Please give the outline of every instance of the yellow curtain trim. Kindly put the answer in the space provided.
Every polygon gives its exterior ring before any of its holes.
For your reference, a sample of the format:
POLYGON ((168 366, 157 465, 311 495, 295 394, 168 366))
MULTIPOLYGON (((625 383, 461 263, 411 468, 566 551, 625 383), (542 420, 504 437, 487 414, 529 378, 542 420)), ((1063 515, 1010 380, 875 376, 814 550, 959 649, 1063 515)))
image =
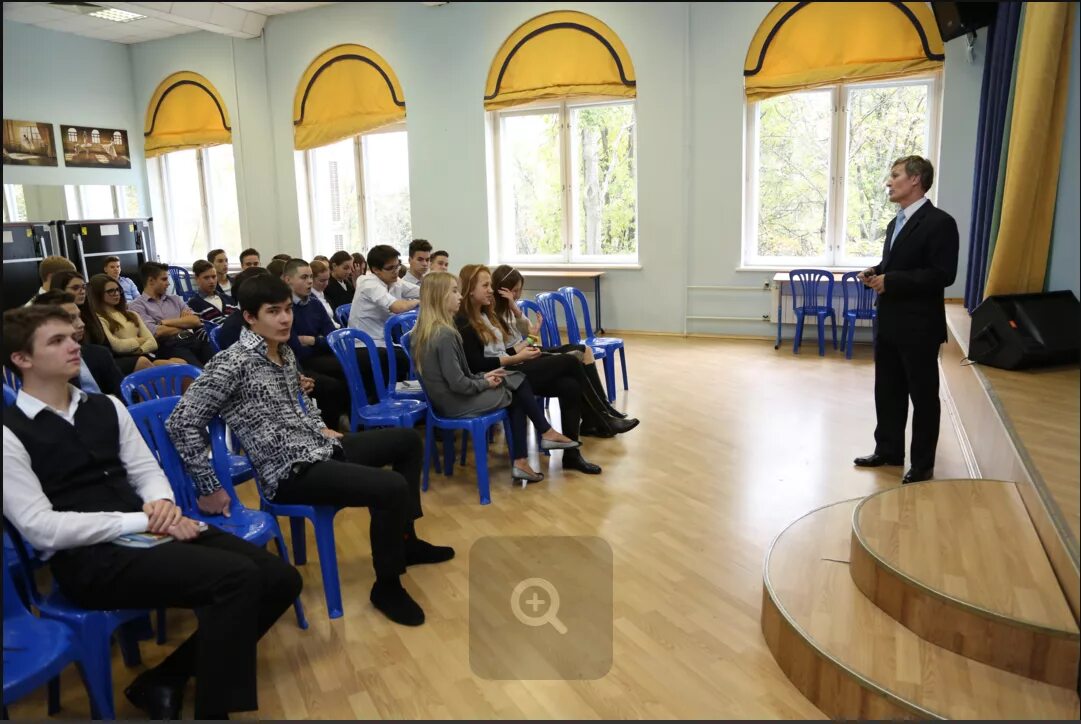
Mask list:
POLYGON ((147 158, 178 150, 232 143, 231 128, 227 108, 220 94, 210 81, 201 75, 190 71, 182 71, 170 75, 161 82, 153 94, 148 105, 144 125, 144 148, 147 158))
POLYGON ((325 145, 362 133, 402 121, 406 116, 404 95, 396 75, 386 60, 369 48, 353 44, 334 46, 318 56, 308 67, 298 83, 294 100, 294 145, 297 150, 305 150, 325 145))
POLYGON ((882 80, 938 70, 944 58, 944 48, 931 10, 923 2, 865 2, 847 3, 825 2, 781 2, 769 12, 750 43, 744 65, 747 100, 755 101, 778 95, 840 82, 882 80))
POLYGON ((632 98, 636 96, 635 74, 630 55, 619 37, 607 25, 593 17, 576 11, 557 11, 540 15, 519 26, 505 41, 493 59, 485 89, 485 108, 489 110, 523 104, 538 100, 587 95, 632 98))

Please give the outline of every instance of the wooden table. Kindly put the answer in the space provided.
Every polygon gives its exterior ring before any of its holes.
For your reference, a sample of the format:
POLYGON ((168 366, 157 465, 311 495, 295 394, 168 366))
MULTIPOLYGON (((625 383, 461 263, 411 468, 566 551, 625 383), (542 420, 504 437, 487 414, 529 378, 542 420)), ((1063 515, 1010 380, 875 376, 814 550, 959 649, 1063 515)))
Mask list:
POLYGON ((602 317, 601 285, 601 277, 606 273, 600 270, 596 271, 524 270, 518 270, 524 278, 593 279, 593 289, 596 308, 596 327, 595 334, 599 335, 604 333, 602 317))

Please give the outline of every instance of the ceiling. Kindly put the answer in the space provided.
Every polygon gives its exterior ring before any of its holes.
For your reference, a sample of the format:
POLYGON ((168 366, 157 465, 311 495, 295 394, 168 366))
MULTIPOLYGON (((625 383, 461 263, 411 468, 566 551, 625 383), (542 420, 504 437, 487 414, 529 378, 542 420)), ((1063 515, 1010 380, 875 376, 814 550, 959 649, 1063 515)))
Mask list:
POLYGON ((5 20, 96 39, 129 44, 169 37, 202 30, 245 39, 260 37, 268 16, 296 12, 333 3, 320 2, 94 2, 103 9, 112 8, 140 14, 146 17, 126 22, 119 22, 93 17, 46 2, 3 2, 3 16, 5 20))

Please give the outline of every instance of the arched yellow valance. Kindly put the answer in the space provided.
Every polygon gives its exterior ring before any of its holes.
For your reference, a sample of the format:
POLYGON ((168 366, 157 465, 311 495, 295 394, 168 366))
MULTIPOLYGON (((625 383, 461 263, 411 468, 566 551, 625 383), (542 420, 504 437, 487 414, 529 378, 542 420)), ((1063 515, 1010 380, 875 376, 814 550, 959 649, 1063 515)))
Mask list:
POLYGON ((606 25, 594 17, 575 11, 557 11, 538 16, 518 27, 507 39, 497 53, 490 68, 485 93, 485 108, 489 110, 523 104, 542 99, 592 95, 632 98, 636 96, 635 74, 629 53, 617 35, 606 25))
POLYGON ((346 44, 333 47, 318 56, 308 67, 297 86, 293 112, 295 149, 302 150, 318 147, 401 121, 406 117, 405 98, 393 68, 378 54, 363 45, 346 44))
POLYGON ((227 108, 216 88, 204 77, 194 72, 182 71, 170 75, 159 84, 148 105, 144 127, 145 154, 148 158, 175 151, 231 143, 231 128, 227 108))
POLYGON ((747 99, 754 101, 786 93, 847 81, 888 79, 938 70, 945 59, 943 43, 931 10, 925 2, 780 2, 773 8, 759 27, 749 47, 744 68, 747 99))

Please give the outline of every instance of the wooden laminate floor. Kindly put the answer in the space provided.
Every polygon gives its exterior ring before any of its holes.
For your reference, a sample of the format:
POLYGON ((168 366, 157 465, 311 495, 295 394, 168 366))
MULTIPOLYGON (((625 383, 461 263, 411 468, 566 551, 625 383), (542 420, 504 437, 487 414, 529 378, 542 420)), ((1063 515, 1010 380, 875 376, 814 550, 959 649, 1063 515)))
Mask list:
MULTIPOLYGON (((785 348, 774 352, 771 342, 627 336, 631 391, 621 392, 617 404, 643 420, 638 429, 611 440, 586 439, 585 457, 604 466, 602 477, 562 472, 554 453, 545 483, 512 489, 501 441, 494 446, 492 505, 479 506, 471 462, 449 479, 437 475, 424 499, 425 517, 417 526, 423 538, 457 547, 459 557, 448 563, 411 569, 403 582, 427 611, 427 624, 414 629, 392 625, 367 602, 372 579, 367 511, 346 511, 338 516, 337 532, 345 617, 328 622, 314 547, 310 542, 303 597, 312 628, 300 632, 289 610, 260 646, 260 711, 243 718, 663 718, 822 718, 781 673, 763 641, 759 622, 764 554, 772 538, 794 519, 817 507, 900 484, 901 468, 854 469, 851 458, 874 450, 871 348, 859 345, 851 362, 836 352, 820 359, 810 343, 798 357, 785 348), (468 646, 468 552, 473 541, 488 535, 590 535, 603 537, 614 551, 614 661, 606 677, 592 681, 488 681, 471 673, 468 646)), ((967 477, 950 420, 943 421, 936 472, 939 477, 967 477)), ((142 643, 144 661, 153 666, 195 625, 185 612, 171 612, 169 644, 142 643)), ((63 718, 86 718, 89 710, 73 669, 63 679, 63 718)), ((139 716, 120 692, 140 669, 126 669, 117 658, 114 669, 119 717, 139 716)), ((43 692, 11 708, 12 718, 42 718, 45 713, 43 692)))

